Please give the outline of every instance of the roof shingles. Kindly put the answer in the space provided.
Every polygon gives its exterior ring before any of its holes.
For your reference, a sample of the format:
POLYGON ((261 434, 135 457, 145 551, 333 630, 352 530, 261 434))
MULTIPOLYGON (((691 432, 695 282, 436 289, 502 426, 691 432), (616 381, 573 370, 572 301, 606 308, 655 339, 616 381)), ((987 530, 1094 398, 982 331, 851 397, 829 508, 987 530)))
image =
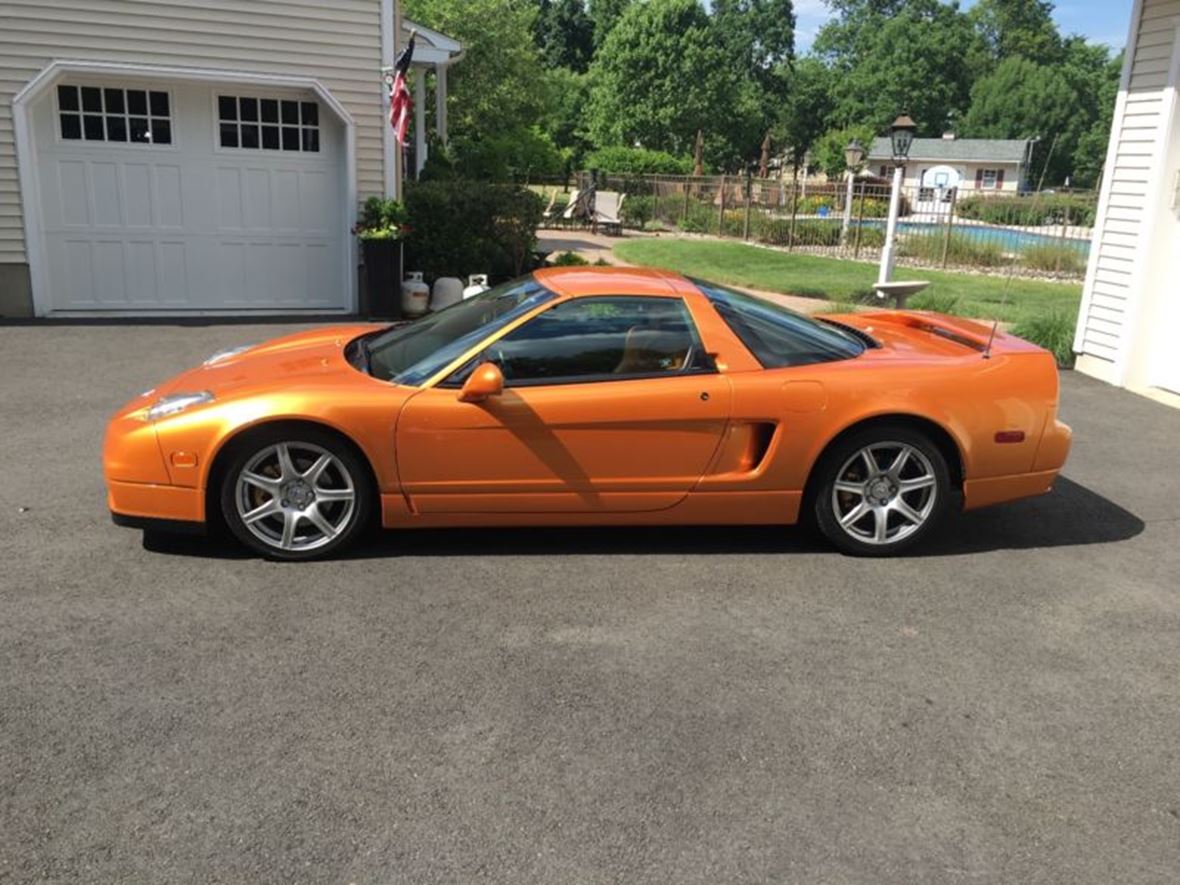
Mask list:
MULTIPOLYGON (((1026 154, 1028 139, 971 139, 915 138, 909 154, 910 161, 1023 163, 1026 154)), ((889 137, 878 137, 873 142, 868 159, 872 161, 888 161, 893 158, 889 137)))

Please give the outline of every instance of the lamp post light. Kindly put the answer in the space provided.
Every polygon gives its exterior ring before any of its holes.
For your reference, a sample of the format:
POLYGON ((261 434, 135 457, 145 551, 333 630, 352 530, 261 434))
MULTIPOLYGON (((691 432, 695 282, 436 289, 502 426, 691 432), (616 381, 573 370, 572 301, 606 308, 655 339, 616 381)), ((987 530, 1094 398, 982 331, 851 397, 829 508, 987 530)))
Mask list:
POLYGON ((893 123, 890 129, 890 138, 894 168, 884 248, 881 255, 878 283, 887 283, 891 279, 895 257, 895 236, 900 204, 900 194, 904 171, 916 129, 916 125, 905 111, 893 123))
POLYGON ((847 243, 851 222, 854 184, 855 177, 865 156, 865 150, 855 138, 845 148, 845 156, 847 171, 847 188, 842 227, 841 238, 842 243, 847 243))

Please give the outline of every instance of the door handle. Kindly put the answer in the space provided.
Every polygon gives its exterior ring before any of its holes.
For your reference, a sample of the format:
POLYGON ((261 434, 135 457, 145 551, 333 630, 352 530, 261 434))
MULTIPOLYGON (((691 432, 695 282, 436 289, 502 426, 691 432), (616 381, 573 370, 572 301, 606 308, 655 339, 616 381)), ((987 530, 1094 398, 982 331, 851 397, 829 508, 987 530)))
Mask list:
POLYGON ((701 401, 708 401, 710 398, 710 394, 706 391, 702 391, 700 395, 701 401))

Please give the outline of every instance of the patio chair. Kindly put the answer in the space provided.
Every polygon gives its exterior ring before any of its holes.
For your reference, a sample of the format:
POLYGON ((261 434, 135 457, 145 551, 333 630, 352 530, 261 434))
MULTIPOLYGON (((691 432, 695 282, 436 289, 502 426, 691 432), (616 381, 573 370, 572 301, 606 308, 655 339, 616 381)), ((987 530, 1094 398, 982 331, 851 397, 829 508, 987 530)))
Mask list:
POLYGON ((569 199, 561 215, 562 222, 567 225, 578 218, 580 213, 583 218, 585 214, 584 207, 580 205, 584 202, 583 197, 583 191, 575 189, 570 192, 569 199))
POLYGON ((606 191, 601 191, 596 194, 596 198, 594 206, 593 223, 595 227, 601 226, 609 232, 614 232, 621 235, 622 229, 621 209, 626 195, 618 192, 606 191))
POLYGON ((554 220, 556 214, 554 210, 557 200, 558 191, 555 189, 550 192, 548 203, 543 211, 543 224, 554 220))

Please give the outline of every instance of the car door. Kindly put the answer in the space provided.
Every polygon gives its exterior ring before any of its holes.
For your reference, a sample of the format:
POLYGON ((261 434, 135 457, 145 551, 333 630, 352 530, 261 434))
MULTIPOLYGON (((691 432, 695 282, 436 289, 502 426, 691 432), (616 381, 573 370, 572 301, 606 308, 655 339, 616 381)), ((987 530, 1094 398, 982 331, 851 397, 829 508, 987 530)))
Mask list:
POLYGON ((499 339, 442 384, 413 396, 400 415, 396 435, 397 457, 403 489, 417 512, 614 512, 668 509, 684 498, 707 469, 723 435, 730 408, 731 385, 705 355, 689 312, 680 297, 580 297, 561 302, 499 339), (458 389, 474 366, 485 360, 497 363, 506 378, 503 394, 478 403, 459 402, 458 389))

